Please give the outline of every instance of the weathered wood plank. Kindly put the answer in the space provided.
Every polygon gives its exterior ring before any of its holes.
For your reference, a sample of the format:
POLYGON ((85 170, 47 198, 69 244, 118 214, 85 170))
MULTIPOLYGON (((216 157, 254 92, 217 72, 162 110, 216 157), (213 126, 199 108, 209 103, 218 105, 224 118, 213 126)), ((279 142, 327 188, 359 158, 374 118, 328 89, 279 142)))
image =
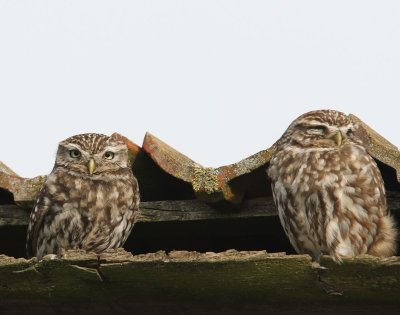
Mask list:
POLYGON ((277 214, 273 201, 271 197, 265 197, 263 198, 257 198, 245 201, 240 210, 234 211, 224 211, 218 210, 199 200, 164 201, 148 202, 142 202, 140 206, 140 210, 137 215, 138 222, 150 222, 173 221, 188 221, 199 220, 218 219, 239 218, 272 216, 277 214))
POLYGON ((306 255, 287 255, 283 253, 249 252, 240 252, 233 250, 221 253, 202 253, 181 251, 168 253, 162 252, 135 256, 121 250, 100 255, 80 252, 69 252, 63 259, 47 257, 42 261, 9 258, 0 255, 0 301, 25 298, 50 300, 56 302, 106 301, 111 299, 115 302, 122 303, 126 300, 133 301, 182 301, 207 304, 224 303, 239 305, 253 303, 264 304, 285 303, 289 301, 295 305, 320 304, 327 305, 361 303, 375 304, 382 303, 400 306, 400 257, 381 259, 370 256, 362 256, 344 260, 341 265, 335 264, 329 257, 324 257, 323 264, 329 268, 320 282, 310 264, 310 257, 306 255), (330 286, 337 288, 342 295, 332 294, 325 289, 330 286))
POLYGON ((3 226, 10 226, 27 225, 29 217, 29 212, 27 209, 14 205, 0 205, 0 227, 3 226))
MULTIPOLYGON (((223 211, 215 209, 209 205, 197 199, 191 200, 165 201, 142 202, 136 217, 137 222, 147 222, 188 221, 220 219, 249 218, 275 216, 277 215, 276 209, 272 197, 264 197, 260 198, 249 199, 244 201, 240 209, 236 211, 223 211)), ((29 217, 29 209, 13 205, 0 205, 0 226, 23 225, 27 225, 29 217)), ((394 192, 388 192, 387 196, 388 202, 388 207, 393 214, 400 213, 400 193, 394 192)))
MULTIPOLYGON (((374 256, 362 255, 357 257, 344 259, 344 263, 340 265, 332 261, 328 256, 324 256, 321 261, 321 265, 327 268, 322 277, 331 287, 338 292, 343 292, 343 296, 352 296, 355 302, 360 302, 367 301, 365 297, 369 296, 374 302, 374 295, 384 294, 379 299, 383 302, 389 303, 396 300, 397 293, 400 289, 400 257, 379 258, 374 256)), ((400 299, 397 303, 400 305, 400 299)))
MULTIPOLYGON (((192 200, 143 202, 142 202, 136 217, 137 222, 154 222, 177 221, 186 221, 199 220, 218 219, 235 218, 256 217, 271 216, 276 215, 276 210, 272 198, 265 197, 248 200, 244 203, 240 211, 223 211, 217 210, 205 203, 196 199, 192 200)), ((14 205, 0 205, 0 226, 13 225, 27 225, 29 217, 29 209, 24 208, 14 205)))

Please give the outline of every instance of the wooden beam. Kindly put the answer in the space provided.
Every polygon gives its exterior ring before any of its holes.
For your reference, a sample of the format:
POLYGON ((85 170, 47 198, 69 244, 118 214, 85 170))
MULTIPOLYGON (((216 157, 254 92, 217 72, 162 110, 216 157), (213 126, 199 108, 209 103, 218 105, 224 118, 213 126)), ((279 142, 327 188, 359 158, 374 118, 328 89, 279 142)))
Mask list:
POLYGON ((214 209, 213 207, 201 201, 197 200, 166 201, 146 202, 141 203, 137 216, 137 222, 151 222, 174 221, 193 221, 198 220, 221 219, 240 218, 257 217, 272 216, 277 215, 273 201, 271 197, 266 197, 264 198, 257 198, 245 201, 240 209, 236 211, 226 211, 214 209))
MULTIPOLYGON (((294 310, 300 305, 308 306, 320 305, 334 307, 338 304, 347 305, 359 304, 366 310, 375 303, 400 307, 400 257, 381 259, 370 256, 362 256, 344 260, 340 266, 325 256, 322 263, 329 268, 319 281, 310 264, 310 257, 306 255, 286 255, 282 253, 268 253, 264 251, 248 252, 240 252, 233 250, 220 253, 203 253, 182 251, 162 252, 134 256, 122 250, 118 250, 97 256, 77 251, 68 252, 62 259, 48 256, 39 262, 35 259, 27 260, 0 256, 0 303, 16 300, 47 301, 61 309, 73 305, 75 310, 81 310, 82 302, 107 303, 115 306, 127 303, 142 303, 149 300, 158 303, 181 302, 212 306, 223 304, 233 308, 243 305, 252 305, 291 304, 294 310)), ((225 314, 221 311, 214 314, 225 314)))
MULTIPOLYGON (((273 216, 277 214, 272 198, 264 197, 266 198, 257 198, 245 201, 240 211, 223 211, 217 210, 205 203, 196 199, 192 200, 168 201, 141 202, 140 209, 137 213, 136 218, 137 222, 146 222, 185 221, 238 218, 255 217, 273 216)), ((0 226, 23 225, 27 225, 29 217, 29 209, 24 208, 14 205, 0 205, 0 226)))
POLYGON ((29 210, 20 207, 15 205, 0 205, 0 227, 3 226, 11 226, 26 225, 28 224, 29 214, 29 210))
MULTIPOLYGON (((228 211, 218 210, 207 204, 197 199, 189 200, 167 201, 162 201, 142 202, 136 216, 137 222, 149 223, 154 222, 181 221, 195 221, 202 220, 225 219, 251 218, 277 216, 277 212, 272 197, 264 197, 245 200, 239 210, 233 211, 228 211)), ((0 226, 27 225, 30 210, 14 205, 0 205, 0 226)), ((393 214, 400 214, 400 192, 387 192, 388 207, 393 214)))

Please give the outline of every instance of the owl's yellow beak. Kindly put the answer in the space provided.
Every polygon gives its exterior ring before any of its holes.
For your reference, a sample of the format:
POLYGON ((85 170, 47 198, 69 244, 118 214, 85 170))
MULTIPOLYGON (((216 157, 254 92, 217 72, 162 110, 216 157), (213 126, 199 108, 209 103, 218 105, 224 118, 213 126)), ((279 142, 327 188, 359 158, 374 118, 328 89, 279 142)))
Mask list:
POLYGON ((95 169, 96 166, 93 158, 92 157, 89 161, 88 166, 88 170, 90 175, 93 175, 93 173, 95 169))
POLYGON ((340 146, 341 145, 343 140, 342 133, 339 131, 338 130, 334 137, 335 141, 337 146, 340 146))

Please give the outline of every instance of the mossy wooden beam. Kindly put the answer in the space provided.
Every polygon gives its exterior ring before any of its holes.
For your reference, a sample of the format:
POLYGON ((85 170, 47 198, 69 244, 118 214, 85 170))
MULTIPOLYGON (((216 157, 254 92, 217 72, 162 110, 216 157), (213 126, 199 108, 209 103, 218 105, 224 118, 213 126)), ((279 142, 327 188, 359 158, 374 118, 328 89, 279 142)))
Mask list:
POLYGON ((100 303, 107 301, 122 303, 126 301, 181 301, 211 305, 220 303, 238 305, 253 303, 260 304, 291 303, 295 305, 320 304, 352 304, 356 303, 400 305, 400 257, 395 257, 384 259, 368 256, 362 256, 350 259, 344 259, 342 264, 338 265, 325 256, 322 263, 328 268, 320 281, 310 263, 310 257, 305 255, 287 255, 283 253, 249 252, 240 252, 233 250, 221 253, 202 253, 181 251, 168 253, 162 252, 135 256, 121 250, 100 255, 80 252, 69 252, 62 258, 47 257, 41 261, 20 259, 0 256, 0 302, 14 299, 49 300, 56 302, 80 303, 86 301, 96 301, 100 303))

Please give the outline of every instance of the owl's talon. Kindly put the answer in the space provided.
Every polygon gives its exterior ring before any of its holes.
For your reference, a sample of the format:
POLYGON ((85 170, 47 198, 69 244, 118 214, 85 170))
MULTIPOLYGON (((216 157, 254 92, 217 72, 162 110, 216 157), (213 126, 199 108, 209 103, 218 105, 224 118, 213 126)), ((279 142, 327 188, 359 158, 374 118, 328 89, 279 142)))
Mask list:
POLYGON ((331 284, 330 284, 324 280, 323 280, 322 276, 328 272, 328 268, 327 268, 318 264, 318 266, 315 266, 315 268, 317 276, 317 282, 320 287, 328 294, 330 295, 341 296, 343 295, 343 291, 331 284))
POLYGON ((323 266, 321 266, 319 261, 312 261, 311 265, 313 269, 318 270, 327 270, 329 269, 323 266))
POLYGON ((318 283, 321 288, 328 294, 330 295, 341 296, 343 295, 343 291, 331 284, 330 284, 321 278, 319 274, 318 279, 318 283))
POLYGON ((319 266, 317 269, 317 270, 321 271, 325 271, 329 269, 328 268, 323 266, 319 266))
POLYGON ((316 269, 317 275, 317 280, 321 282, 325 282, 322 280, 322 276, 329 270, 327 268, 320 266, 320 267, 316 269))
POLYGON ((46 260, 54 260, 59 258, 61 257, 55 254, 48 254, 46 255, 41 259, 46 260))

